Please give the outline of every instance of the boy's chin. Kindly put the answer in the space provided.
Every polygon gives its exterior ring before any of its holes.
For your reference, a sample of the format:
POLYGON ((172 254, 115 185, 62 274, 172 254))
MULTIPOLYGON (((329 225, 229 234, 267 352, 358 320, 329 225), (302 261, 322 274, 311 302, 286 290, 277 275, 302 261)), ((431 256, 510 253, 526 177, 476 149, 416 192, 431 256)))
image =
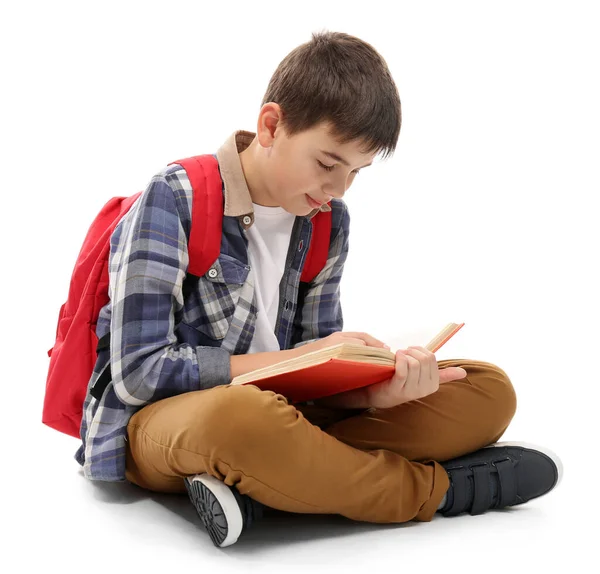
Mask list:
POLYGON ((286 205, 281 206, 289 213, 298 216, 305 216, 311 213, 313 208, 305 204, 303 206, 301 201, 294 203, 290 203, 286 205))
POLYGON ((287 212, 296 216, 307 216, 312 212, 314 208, 307 203, 305 199, 305 195, 300 195, 297 200, 289 201, 284 204, 282 201, 280 205, 287 211, 287 212))

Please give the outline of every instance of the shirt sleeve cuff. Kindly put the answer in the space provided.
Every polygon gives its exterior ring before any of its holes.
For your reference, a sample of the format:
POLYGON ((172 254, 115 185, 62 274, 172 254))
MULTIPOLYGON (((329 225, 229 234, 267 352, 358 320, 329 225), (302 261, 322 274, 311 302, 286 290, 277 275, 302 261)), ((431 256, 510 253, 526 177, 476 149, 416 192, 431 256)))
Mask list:
POLYGON ((219 347, 203 346, 197 346, 196 351, 200 374, 200 390, 212 388, 217 386, 230 384, 231 380, 231 364, 230 353, 225 349, 219 347))

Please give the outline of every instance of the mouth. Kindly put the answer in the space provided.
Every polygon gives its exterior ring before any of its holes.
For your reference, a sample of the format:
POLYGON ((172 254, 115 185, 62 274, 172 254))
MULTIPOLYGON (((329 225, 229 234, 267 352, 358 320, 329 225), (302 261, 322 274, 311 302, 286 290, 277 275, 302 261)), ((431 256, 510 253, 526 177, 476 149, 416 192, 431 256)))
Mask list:
POLYGON ((310 196, 307 194, 305 194, 307 199, 308 204, 313 208, 321 208, 323 204, 316 201, 310 196))

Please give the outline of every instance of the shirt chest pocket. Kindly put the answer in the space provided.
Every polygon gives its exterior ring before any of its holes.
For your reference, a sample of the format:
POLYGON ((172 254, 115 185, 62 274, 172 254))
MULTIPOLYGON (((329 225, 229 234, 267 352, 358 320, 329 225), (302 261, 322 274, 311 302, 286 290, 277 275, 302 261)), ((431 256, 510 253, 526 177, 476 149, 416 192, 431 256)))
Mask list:
POLYGON ((221 254, 218 258, 203 276, 186 278, 183 291, 184 305, 181 330, 186 332, 185 337, 188 341, 197 337, 197 341, 189 341, 197 345, 209 345, 218 346, 227 333, 240 298, 240 294, 247 279, 250 270, 249 266, 226 254, 221 254))

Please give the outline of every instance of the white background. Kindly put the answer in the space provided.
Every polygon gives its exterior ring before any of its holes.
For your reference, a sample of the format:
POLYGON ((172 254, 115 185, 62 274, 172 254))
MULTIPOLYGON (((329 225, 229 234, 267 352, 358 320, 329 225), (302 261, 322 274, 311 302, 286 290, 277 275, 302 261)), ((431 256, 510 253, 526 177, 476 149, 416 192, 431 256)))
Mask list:
POLYGON ((596 2, 494 2, 171 2, 34 2, 4 3, 0 15, 2 208, 2 464, 4 547, 0 557, 14 573, 38 567, 50 572, 205 571, 218 567, 220 571, 358 571, 369 567, 454 572, 484 568, 490 573, 552 566, 577 569, 593 558, 591 530, 597 529, 598 469, 596 410, 598 399, 598 209, 600 144, 599 21, 596 2), (502 440, 523 440, 547 446, 561 455, 566 470, 564 482, 549 495, 513 510, 400 525, 355 524, 337 517, 293 515, 279 523, 262 524, 225 552, 214 548, 185 498, 152 496, 131 486, 89 483, 72 457, 79 443, 40 423, 45 379, 59 308, 66 298, 71 272, 83 237, 96 213, 111 196, 135 194, 163 165, 182 157, 215 151, 234 129, 255 129, 260 102, 271 75, 283 56, 321 29, 344 31, 369 41, 386 59, 401 93, 403 124, 395 156, 362 171, 345 197, 351 212, 351 249, 341 287, 346 330, 364 330, 393 345, 425 345, 447 322, 466 322, 463 328, 437 355, 438 359, 463 357, 497 363, 509 374, 518 394, 518 412, 502 440))

